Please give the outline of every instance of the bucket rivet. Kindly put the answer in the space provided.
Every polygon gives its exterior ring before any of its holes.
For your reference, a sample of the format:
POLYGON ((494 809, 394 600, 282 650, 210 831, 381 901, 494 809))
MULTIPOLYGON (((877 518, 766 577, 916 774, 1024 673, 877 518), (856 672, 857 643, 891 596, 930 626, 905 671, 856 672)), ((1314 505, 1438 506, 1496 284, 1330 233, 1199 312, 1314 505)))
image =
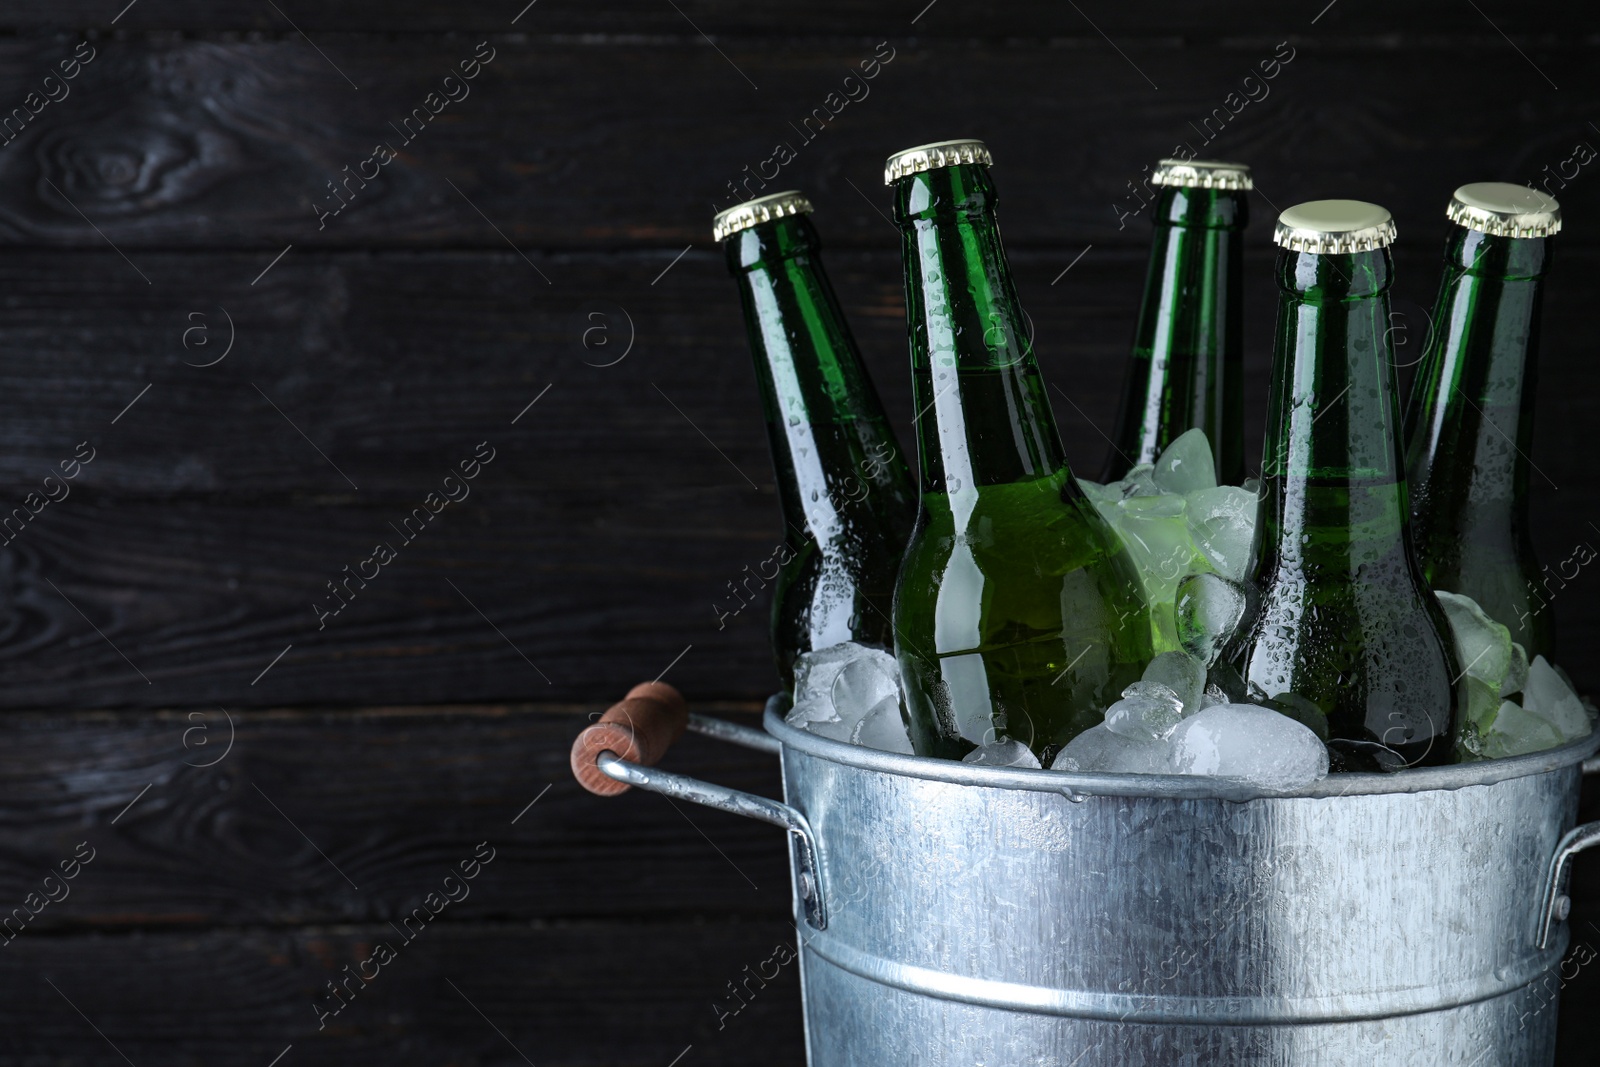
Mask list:
POLYGON ((799 877, 800 889, 802 898, 808 900, 813 899, 814 895, 813 880, 809 871, 802 871, 799 877))
POLYGON ((1566 921, 1570 914, 1572 903, 1570 896, 1562 895, 1556 899, 1553 910, 1556 921, 1566 921))

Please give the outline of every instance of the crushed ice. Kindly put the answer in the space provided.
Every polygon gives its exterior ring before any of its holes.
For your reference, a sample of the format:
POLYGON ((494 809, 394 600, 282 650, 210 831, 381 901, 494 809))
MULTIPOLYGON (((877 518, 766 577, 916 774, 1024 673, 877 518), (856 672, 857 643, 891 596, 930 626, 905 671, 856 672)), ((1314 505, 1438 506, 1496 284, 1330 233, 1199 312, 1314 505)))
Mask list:
POLYGON ((882 650, 850 642, 844 642, 798 656, 795 667, 795 701, 785 720, 788 724, 832 739, 905 754, 913 752, 903 718, 898 667, 893 656, 882 650))
POLYGON ((1220 686, 1207 685, 1201 661, 1184 653, 1164 653, 1151 662, 1141 681, 1131 684, 1106 713, 1105 722, 1078 735, 1063 748, 1051 769, 1098 773, 1198 775, 1229 779, 1277 790, 1291 790, 1311 784, 1329 773, 1328 749, 1313 730, 1276 709, 1229 701, 1220 686))
MULTIPOLYGON (((1291 694, 1252 704, 1238 675, 1217 659, 1254 608, 1254 594, 1246 580, 1258 500, 1254 489, 1217 485, 1209 445, 1202 431, 1192 430, 1177 438, 1154 464, 1136 465, 1123 480, 1110 484, 1078 483, 1128 547, 1152 610, 1155 659, 1106 712, 1103 722, 1078 735, 1055 756, 1050 769, 1078 772, 1214 776, 1286 791, 1305 786, 1336 770, 1395 771, 1405 766, 1396 753, 1379 744, 1326 738, 1326 720, 1315 706, 1291 694)), ((1467 758, 1498 758, 1538 751, 1588 736, 1596 718, 1561 671, 1539 655, 1533 659, 1469 597, 1439 592, 1467 688, 1460 742, 1467 758)), ((785 722, 828 738, 897 753, 911 753, 897 663, 887 651, 847 642, 800 655, 795 667, 795 700, 785 722)), ((1041 764, 1026 743, 1002 736, 969 752, 963 762, 988 767, 1038 768, 1041 764)))

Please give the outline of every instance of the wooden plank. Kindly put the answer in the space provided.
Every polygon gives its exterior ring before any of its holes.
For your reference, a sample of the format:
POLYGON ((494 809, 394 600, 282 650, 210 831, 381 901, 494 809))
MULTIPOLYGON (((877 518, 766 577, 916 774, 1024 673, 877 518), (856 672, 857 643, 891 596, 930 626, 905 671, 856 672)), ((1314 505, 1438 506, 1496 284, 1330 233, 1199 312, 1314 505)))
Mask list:
POLYGON ((399 1063, 538 1064, 542 1067, 664 1067, 693 1046, 683 1065, 803 1064, 797 966, 782 963, 794 944, 794 927, 774 921, 745 924, 466 924, 450 922, 448 910, 408 943, 387 924, 296 930, 221 930, 207 933, 102 935, 17 941, 1 961, 0 1066, 141 1064, 266 1066, 292 1046, 281 1064, 384 1067, 399 1063), (327 982, 342 979, 355 991, 319 1031, 317 1007, 331 1011, 327 982), (747 981, 751 990, 737 1014, 727 983, 747 981), (381 967, 370 961, 380 941, 394 952, 381 967), (364 963, 369 984, 352 977, 364 963))
MULTIPOLYGON (((268 289, 212 289, 198 306, 231 308, 242 334, 237 353, 212 369, 181 365, 183 314, 145 312, 143 287, 116 256, 34 255, 9 267, 23 308, 4 342, 0 419, 12 506, 86 435, 100 449, 66 500, 49 506, 13 543, 15 627, 1 649, 9 707, 527 699, 594 699, 626 680, 653 677, 694 643, 679 669, 696 695, 760 698, 773 687, 762 606, 736 612, 723 629, 712 606, 749 564, 769 555, 779 529, 754 390, 730 281, 714 256, 690 255, 654 286, 669 257, 566 256, 559 273, 573 303, 530 312, 519 284, 497 281, 521 262, 504 256, 312 256, 280 264, 268 289), (466 499, 406 546, 395 528, 483 438, 500 447, 466 499), (637 323, 638 348, 619 364, 581 347, 586 292, 637 323), (402 555, 323 631, 312 605, 337 606, 326 586, 370 556, 375 540, 393 541, 402 555), (98 306, 84 316, 74 295, 101 286, 98 306), (176 357, 154 366, 135 355, 165 348, 176 357), (249 684, 290 644, 297 646, 258 685, 249 684), (108 423, 149 384, 151 390, 113 426, 108 423), (552 391, 512 426, 511 421, 553 381, 552 391)), ((1037 309, 1037 329, 1059 336, 1101 328, 1108 344, 1071 367, 1070 394, 1110 397, 1118 386, 1126 325, 1094 301, 1108 298, 1131 317, 1140 266, 1136 256, 1107 257, 1116 272, 1077 274, 1088 308, 1055 302, 1037 309)), ((905 428, 911 416, 895 260, 842 252, 832 260, 894 415, 905 428)), ((243 257, 149 257, 146 262, 195 281, 240 275, 243 257)), ((1066 260, 1056 255, 1017 259, 1034 289, 1044 290, 1066 260)), ((1099 465, 1104 441, 1081 420, 1068 433, 1087 463, 1099 465)))
MULTIPOLYGON (((716 921, 784 919, 791 905, 784 834, 764 824, 639 792, 603 800, 580 790, 567 768, 570 741, 601 707, 449 706, 298 713, 287 711, 20 715, 4 719, 0 761, 5 849, 0 851, 0 915, 13 921, 0 935, 10 949, 64 932, 92 929, 374 923, 407 916, 482 846, 495 858, 449 912, 455 921, 510 917, 566 921, 623 915, 638 920, 693 916, 716 921), (75 879, 43 882, 77 857, 75 879)), ((690 735, 668 757, 666 766, 683 774, 770 796, 782 795, 777 762, 773 756, 690 735)), ((753 725, 756 716, 745 707, 705 704, 699 709, 753 725)))
MULTIPOLYGON (((398 1052, 516 1062, 478 1024, 481 1012, 538 1064, 664 1064, 692 1043, 697 1063, 776 1062, 798 1062, 798 989, 792 974, 774 979, 735 1014, 726 989, 792 939, 779 833, 761 825, 691 808, 696 830, 658 798, 635 796, 606 802, 581 794, 563 777, 566 740, 584 717, 573 709, 463 708, 244 713, 225 756, 223 718, 150 713, 10 716, 0 737, 0 782, 7 847, 0 856, 0 899, 23 906, 28 894, 51 890, 43 874, 76 855, 83 858, 67 894, 6 943, 0 961, 0 1065, 36 1063, 111 1063, 89 1020, 135 1063, 265 1063, 292 1043, 297 1063, 393 1063, 398 1052), (321 1030, 314 1005, 325 983, 371 955, 386 940, 397 956, 321 1030), (433 920, 394 928, 432 893, 454 895, 433 920)), ((671 768, 763 792, 774 787, 771 757, 690 737, 668 758, 671 768)), ((1562 1044, 1574 1057, 1594 1039, 1593 972, 1580 951, 1567 963, 1562 1044)), ((1585 857, 1575 867, 1574 943, 1600 945, 1600 865, 1585 857)), ((1600 817, 1592 789, 1581 817, 1600 817)))
MULTIPOLYGON (((771 552, 779 527, 761 424, 731 285, 715 256, 691 253, 652 286, 671 256, 572 254, 558 260, 572 303, 529 306, 523 290, 501 279, 521 261, 491 254, 313 255, 280 264, 265 292, 237 281, 244 256, 149 256, 148 263, 194 284, 193 298, 152 312, 137 279, 115 255, 34 252, 0 262, 0 283, 19 305, 0 341, 0 482, 8 516, 83 439, 98 449, 66 500, 46 506, 3 553, 8 626, 0 646, 4 707, 167 706, 599 699, 630 680, 653 677, 693 644, 673 674, 697 698, 760 700, 773 687, 761 600, 736 613, 728 585, 771 552), (182 365, 186 307, 231 308, 240 331, 235 353, 211 369, 182 365), (483 439, 498 450, 463 502, 449 505, 408 545, 396 528, 483 439), (578 343, 589 303, 634 324, 636 348, 618 364, 578 343), (321 629, 317 612, 339 605, 327 585, 355 571, 380 539, 395 546, 398 558, 321 629)), ((1095 248, 1062 277, 1079 248, 1015 252, 1012 256, 1073 465, 1087 475, 1101 465, 1142 279, 1143 252, 1095 248)), ((1596 269, 1594 252, 1563 248, 1551 279, 1535 463, 1533 532, 1545 560, 1556 565, 1594 535, 1580 501, 1600 489, 1582 455, 1592 372, 1586 363, 1586 278, 1596 269)), ((905 445, 911 415, 895 255, 836 249, 828 261, 905 445)), ((1259 454, 1273 310, 1268 253, 1249 258, 1247 454, 1259 454)), ((1432 247, 1420 240, 1402 253, 1395 305, 1410 351, 1422 344, 1437 266, 1432 247)), ((1551 606, 1572 650, 1600 639, 1585 572, 1551 606)), ((1576 653, 1566 664, 1591 689, 1600 679, 1576 653)))
MULTIPOLYGON (((792 943, 793 928, 782 920, 540 923, 460 921, 452 905, 442 905, 438 920, 398 930, 387 923, 337 927, 253 928, 20 937, 8 945, 0 970, 1 1064, 95 1064, 112 1063, 108 1042, 132 1063, 266 1063, 292 1044, 296 1062, 363 1065, 428 1054, 436 1062, 516 1062, 501 1041, 541 1064, 663 1064, 693 1045, 696 1063, 801 1063, 797 981, 777 946, 792 943), (380 941, 394 953, 380 970, 367 963, 368 985, 351 982, 348 1003, 329 1019, 326 986, 372 958, 380 941), (748 966, 771 977, 736 1014, 726 984, 745 980, 748 966)), ((1580 996, 1593 990, 1593 969, 1573 960, 1562 996, 1562 1064, 1584 1064, 1595 1036, 1594 1016, 1580 996)), ((502 874, 497 855, 474 879, 484 889, 502 874)), ((1575 929, 1600 912, 1575 912, 1575 929)), ((95 876, 93 864, 79 878, 95 876)))
MULTIPOLYGON (((0 317, 0 477, 19 497, 88 440, 97 452, 72 485, 86 499, 304 501, 415 506, 485 440, 497 455, 471 487, 474 501, 516 491, 598 504, 597 491, 613 490, 614 520, 638 505, 642 479, 704 487, 769 490, 765 440, 734 286, 719 255, 695 250, 674 263, 672 253, 564 254, 544 261, 561 288, 548 292, 516 256, 491 252, 375 255, 316 252, 284 259, 260 285, 249 284, 257 259, 246 254, 146 254, 141 262, 173 295, 153 306, 149 288, 114 254, 31 252, 0 258, 0 282, 13 306, 0 317)), ((1143 252, 1100 251, 1085 258, 1059 286, 1049 285, 1081 248, 1012 256, 1050 369, 1087 393, 1114 392, 1142 283, 1143 252), (1066 337, 1075 339, 1071 362, 1062 361, 1066 337)), ((826 259, 891 412, 905 426, 911 414, 898 254, 837 249, 826 259)), ((1081 425, 1084 461, 1098 465, 1104 440, 1081 425)), ((1263 258, 1253 264, 1259 287, 1270 265, 1263 258)))
MULTIPOLYGON (((799 1065, 804 1061, 797 974, 778 945, 793 946, 793 928, 776 923, 528 927, 522 924, 467 925, 443 922, 415 937, 372 977, 320 1031, 315 1005, 326 1005, 326 983, 356 970, 385 938, 394 948, 402 940, 385 925, 351 928, 51 938, 12 946, 0 970, 1 1067, 137 1064, 268 1064, 287 1049, 295 1064, 365 1067, 405 1062, 512 1064, 532 1062, 548 1067, 662 1067, 691 1049, 683 1063, 799 1065), (751 991, 737 1015, 726 983, 744 981, 751 991), (762 987, 747 969, 775 976, 762 987)), ((1561 1003, 1559 1067, 1590 1064, 1595 1034, 1591 1000, 1570 995, 1596 968, 1578 970, 1561 1003)))
MULTIPOLYGON (((578 790, 566 766, 571 739, 600 707, 519 705, 365 709, 19 714, 0 720, 0 823, 7 844, 0 856, 0 917, 47 888, 62 899, 40 907, 19 933, 15 921, 0 937, 15 944, 92 929, 372 923, 405 915, 487 841, 493 872, 450 908, 453 921, 476 921, 506 916, 553 921, 623 916, 654 921, 688 916, 721 921, 786 918, 790 904, 784 835, 766 825, 636 791, 605 801, 578 790), (42 880, 74 857, 90 857, 63 893, 42 880)), ((662 765, 676 772, 766 796, 782 795, 774 757, 689 733, 662 765)), ((1574 932, 1600 917, 1600 863, 1586 856, 1576 864, 1574 932)), ((747 706, 704 703, 697 710, 754 727, 760 721, 747 706)), ((1600 819, 1600 783, 1592 783, 1580 819, 1600 819)), ((849 884, 850 872, 833 867, 834 884, 849 884)))
MULTIPOLYGON (((996 153, 1009 235, 1016 244, 1142 243, 1143 228, 1126 224, 1144 168, 1186 143, 1197 153, 1238 157, 1256 166, 1262 215, 1299 200, 1347 194, 1385 202, 1407 234, 1435 224, 1451 189, 1469 179, 1536 180, 1547 166, 1573 173, 1571 218, 1593 215, 1600 186, 1571 162, 1578 141, 1595 142, 1596 87, 1587 77, 1588 47, 1579 35, 1517 49, 1483 28, 1484 37, 1425 39, 1404 50, 1344 47, 1311 38, 1277 51, 1273 37, 1186 46, 1154 39, 1117 51, 1098 38, 1075 43, 902 40, 887 45, 874 80, 847 88, 844 78, 877 50, 872 40, 730 40, 720 54, 697 38, 585 40, 504 38, 488 45, 494 61, 406 136, 396 129, 478 47, 472 36, 332 39, 333 64, 298 38, 220 42, 174 39, 106 41, 65 100, 48 106, 0 151, 0 241, 102 249, 110 239, 137 263, 144 248, 249 246, 260 250, 256 271, 286 246, 478 246, 523 250, 646 244, 660 248, 707 247, 712 210, 761 191, 800 185, 814 197, 836 245, 889 243, 880 167, 888 151, 955 133, 983 134, 996 153), (366 162, 381 141, 400 154, 386 166, 366 162), (1275 79, 1244 83, 1265 62, 1279 62, 1275 79)), ((0 40, 0 100, 23 101, 73 48, 69 40, 0 40)))
POLYGON ((1543 40, 1560 32, 1594 33, 1596 25, 1587 9, 1563 10, 1559 26, 1524 7, 1502 3, 1483 4, 1484 17, 1464 18, 1459 6, 1442 0, 1423 0, 1382 8, 1341 6, 1325 2, 1288 7, 1259 0, 1223 0, 1203 7, 1173 1, 1135 6, 1100 3, 1072 6, 1032 0, 988 8, 976 19, 970 8, 925 0, 894 5, 861 5, 842 0, 743 4, 730 0, 699 0, 678 5, 683 13, 643 0, 618 0, 602 5, 559 0, 514 0, 467 8, 423 2, 385 3, 369 0, 321 6, 300 0, 277 5, 216 5, 197 0, 141 0, 129 10, 88 0, 64 0, 46 7, 18 4, 0 15, 0 27, 14 32, 86 27, 132 34, 152 30, 228 30, 287 35, 293 26, 306 31, 569 34, 727 36, 911 35, 941 37, 1091 38, 1104 45, 1097 31, 1130 37, 1268 37, 1296 33, 1313 36, 1389 38, 1398 34, 1494 34, 1493 27, 1543 40))
MULTIPOLYGON (((0 317, 0 482, 12 507, 88 440, 96 453, 69 488, 77 496, 46 508, 28 529, 43 529, 77 500, 234 501, 414 507, 485 440, 496 450, 461 510, 514 488, 544 506, 600 506, 602 490, 616 509, 652 504, 641 483, 670 476, 677 486, 771 491, 762 430, 734 287, 716 254, 565 254, 548 261, 563 289, 547 297, 514 273, 515 257, 490 253, 364 255, 317 253, 283 261, 259 288, 248 285, 249 255, 150 255, 145 261, 183 295, 152 309, 147 290, 116 256, 36 251, 0 258, 0 283, 12 304, 0 317), (213 367, 186 366, 218 358, 231 337, 234 350, 213 367)), ((1071 462, 1086 474, 1102 461, 1143 279, 1143 249, 1013 249, 1010 263, 1032 321, 1044 371, 1073 401, 1053 391, 1071 462)), ((1571 356, 1587 342, 1587 282, 1600 257, 1593 249, 1562 245, 1550 276, 1545 314, 1540 463, 1560 467, 1578 447, 1588 364, 1571 356)), ((911 414, 898 254, 830 248, 824 258, 904 444, 911 414)), ((1394 336, 1406 364, 1425 341, 1439 268, 1434 233, 1424 232, 1398 249, 1394 336)), ((1264 399, 1276 302, 1271 249, 1253 248, 1246 260, 1246 352, 1253 400, 1264 399)), ((1256 401, 1246 408, 1246 437, 1257 451, 1265 411, 1256 401)))

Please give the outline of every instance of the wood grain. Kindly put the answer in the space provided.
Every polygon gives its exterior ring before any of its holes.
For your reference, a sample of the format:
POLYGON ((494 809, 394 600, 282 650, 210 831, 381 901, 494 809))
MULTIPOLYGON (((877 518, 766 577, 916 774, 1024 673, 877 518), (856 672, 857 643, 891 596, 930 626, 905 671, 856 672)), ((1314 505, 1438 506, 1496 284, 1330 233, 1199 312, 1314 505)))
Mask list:
MULTIPOLYGON (((773 958, 778 944, 794 945, 794 928, 780 922, 621 924, 448 923, 449 910, 408 944, 387 923, 351 927, 74 936, 13 943, 0 970, 0 1066, 164 1064, 186 1067, 265 1067, 292 1045, 282 1063, 356 1067, 421 1063, 557 1067, 663 1067, 693 1045, 683 1064, 803 1064, 797 967, 785 966, 735 1014, 718 1016, 737 1004, 726 987, 773 958), (319 1030, 315 1004, 327 1002, 326 983, 354 974, 379 943, 389 943, 396 955, 364 985, 350 977, 355 996, 319 1030)), ((478 878, 493 878, 492 864, 478 878)))
MULTIPOLYGON (((799 1063, 798 983, 781 974, 735 1015, 725 986, 792 938, 778 833, 769 827, 692 808, 688 812, 715 847, 656 797, 591 798, 561 780, 528 809, 546 775, 560 774, 565 741, 586 718, 575 709, 463 708, 246 713, 233 751, 211 769, 179 766, 216 757, 180 733, 195 723, 181 714, 11 716, 0 760, 7 848, 0 856, 0 892, 17 902, 84 839, 98 851, 72 882, 72 893, 7 944, 0 959, 0 1064, 110 1064, 107 1037, 135 1063, 264 1064, 292 1043, 297 1063, 378 1064, 426 1054, 436 1062, 517 1063, 505 1039, 539 1064, 664 1064, 692 1044, 697 1062, 725 1063, 799 1063), (398 956, 321 1031, 313 1004, 326 983, 370 956, 383 940, 398 956), (493 856, 410 944, 393 926, 444 884, 488 840, 493 856), (729 860, 764 886, 750 891, 729 860), (126 802, 151 778, 156 784, 129 809, 126 802)), ((771 788, 772 758, 690 736, 670 758, 672 768, 749 788, 771 788)), ((1595 970, 1580 965, 1563 991, 1562 1066, 1587 1064, 1595 970)), ((1584 856, 1575 867, 1573 939, 1594 944, 1600 912, 1600 863, 1584 856)), ((1600 818, 1600 792, 1589 790, 1580 818, 1600 818)))
MULTIPOLYGON (((738 611, 727 584, 769 553, 779 531, 764 437, 731 283, 717 257, 692 252, 652 286, 670 255, 566 253, 557 270, 571 303, 530 304, 526 264, 507 253, 313 254, 286 260, 253 289, 241 254, 147 254, 151 270, 187 279, 194 296, 151 309, 146 288, 114 253, 32 252, 0 260, 0 286, 19 308, 0 340, 0 486, 8 515, 85 438, 98 450, 63 501, 49 505, 0 551, 0 705, 11 708, 612 699, 622 683, 653 677, 693 644, 671 676, 697 698, 761 700, 775 684, 765 645, 764 600, 738 611), (461 503, 446 506, 409 545, 396 529, 484 439, 498 450, 461 503), (219 306, 230 310, 239 334, 234 353, 212 368, 186 366, 212 357, 181 345, 187 309, 207 308, 221 345, 219 306), (327 585, 356 570, 382 539, 398 557, 320 629, 318 612, 340 604, 327 585), (613 367, 608 349, 581 345, 589 308, 602 308, 619 347, 631 328, 635 348, 613 367)), ((1143 273, 1143 251, 1095 248, 1061 277, 1078 250, 1018 250, 1012 258, 1072 461, 1079 471, 1100 467, 1143 273)), ((1556 565, 1589 538, 1597 474, 1583 461, 1589 374, 1585 281, 1600 266, 1593 251, 1563 248, 1551 277, 1541 392, 1533 530, 1545 561, 1556 565)), ((827 258, 903 443, 913 440, 896 255, 837 248, 827 258)), ((1270 254, 1249 257, 1247 455, 1259 455, 1273 303, 1270 254)), ((1438 268, 1433 246, 1403 250, 1394 304, 1404 352, 1421 346, 1438 268)), ((1551 605, 1572 649, 1600 638, 1583 573, 1551 605)), ((1600 679, 1582 655, 1567 665, 1587 687, 1600 679)))
POLYGON ((1135 5, 1094 3, 1072 6, 1029 0, 974 11, 973 6, 924 0, 872 6, 843 0, 803 3, 795 0, 750 4, 727 0, 696 0, 678 5, 682 13, 646 0, 615 0, 602 4, 565 0, 515 0, 468 6, 408 0, 399 4, 365 0, 320 5, 301 0, 276 5, 216 5, 197 0, 142 0, 119 18, 120 4, 64 0, 46 7, 13 2, 0 15, 0 28, 21 31, 81 26, 135 33, 151 30, 229 30, 288 35, 294 25, 306 31, 443 33, 470 32, 700 37, 698 33, 776 37, 879 35, 889 34, 963 38, 1079 38, 1109 47, 1097 31, 1127 37, 1174 40, 1248 36, 1277 40, 1288 34, 1374 40, 1392 45, 1395 36, 1495 35, 1495 29, 1525 35, 1523 46, 1596 31, 1593 12, 1574 6, 1552 13, 1502 3, 1482 5, 1484 18, 1447 0, 1423 0, 1381 7, 1320 3, 1289 6, 1258 0, 1224 0, 1203 6, 1175 2, 1135 5))
MULTIPOLYGON (((735 1013, 727 986, 774 957, 778 944, 793 945, 794 929, 777 922, 709 924, 449 924, 442 921, 409 944, 363 988, 320 1031, 314 1005, 329 981, 354 971, 379 942, 402 940, 387 926, 74 936, 13 944, 0 977, 1 1067, 162 1063, 196 1067, 261 1067, 288 1048, 294 1063, 348 1067, 417 1062, 570 1067, 662 1067, 691 1048, 683 1063, 800 1065, 804 1060, 797 975, 791 963, 735 1013)), ((1592 1039, 1583 1016, 1592 1003, 1592 965, 1566 988, 1587 994, 1563 999, 1557 1067, 1583 1067, 1592 1062, 1592 1039)))
MULTIPOLYGON (((1600 136, 1588 124, 1598 101, 1582 38, 1565 36, 1533 48, 1530 65, 1502 36, 1418 39, 1404 50, 1305 40, 1281 51, 1293 61, 1253 89, 1242 81, 1279 50, 1270 36, 1193 45, 1155 39, 1119 53, 1100 40, 1075 44, 907 39, 889 44, 878 76, 843 96, 845 75, 875 54, 873 41, 730 40, 720 54, 697 37, 593 42, 511 37, 488 45, 496 58, 405 142, 395 128, 479 46, 471 37, 352 37, 334 45, 335 65, 299 40, 107 40, 65 100, 49 105, 0 151, 0 240, 135 252, 150 247, 256 247, 258 271, 283 247, 516 247, 523 253, 588 246, 708 247, 712 210, 763 190, 757 183, 735 194, 727 184, 764 168, 778 187, 804 187, 826 216, 834 245, 891 243, 880 167, 888 151, 954 134, 983 135, 994 151, 1013 244, 1143 244, 1144 228, 1124 221, 1145 168, 1186 141, 1203 154, 1237 157, 1255 166, 1263 217, 1297 201, 1339 194, 1380 201, 1393 210, 1404 235, 1436 226, 1450 191, 1465 180, 1533 180, 1600 136), (386 166, 362 165, 381 141, 401 154, 386 166), (803 137, 801 120, 820 107, 827 124, 803 137), (783 142, 796 154, 785 167, 765 163, 783 142)), ((0 101, 22 101, 71 49, 69 41, 0 40, 0 101)), ((1574 222, 1595 213, 1600 184, 1573 165, 1568 208, 1574 222)))
MULTIPOLYGON (((719 920, 785 918, 791 907, 784 835, 767 825, 638 792, 604 801, 579 789, 566 763, 571 740, 605 705, 582 708, 511 706, 357 709, 304 713, 275 710, 13 716, 6 720, 0 771, 6 848, 0 856, 0 915, 9 914, 85 841, 93 854, 62 901, 45 906, 9 947, 71 930, 399 921, 486 840, 498 856, 449 914, 452 922, 516 916, 543 920, 594 919, 623 914, 642 920, 690 915, 719 920)), ((664 767, 770 797, 782 795, 775 758, 690 734, 668 755, 664 767)), ((705 710, 754 725, 753 711, 711 704, 705 710)))
MULTIPOLYGON (((0 955, 0 1065, 527 1064, 646 1066, 804 1062, 792 969, 719 1029, 725 986, 793 935, 781 832, 638 792, 606 802, 578 792, 565 763, 572 736, 609 701, 664 670, 698 708, 748 721, 773 682, 760 603, 716 624, 728 581, 771 550, 778 519, 733 290, 707 231, 730 182, 788 140, 799 152, 768 188, 802 186, 816 203, 830 268, 905 444, 910 417, 896 243, 879 174, 888 150, 953 135, 983 135, 997 153, 1003 223, 1073 463, 1099 467, 1142 278, 1147 222, 1118 218, 1142 169, 1195 131, 1285 39, 1296 57, 1203 151, 1253 163, 1259 186, 1249 238, 1247 455, 1258 453, 1273 309, 1267 223, 1290 202, 1335 194, 1381 201, 1398 217, 1401 361, 1421 347, 1450 189, 1469 179, 1537 180, 1600 139, 1592 54, 1600 10, 1456 2, 1160 5, 783 2, 456 4, 67 0, 0 6, 0 120, 15 113, 87 36, 95 56, 57 100, 0 143, 0 521, 86 440, 96 458, 0 552, 0 908, 22 906, 84 841, 96 856, 0 955), (312 997, 381 940, 484 840, 497 850, 470 891, 320 1032, 312 997), (312 607, 484 440, 497 458, 322 629, 312 607), (812 141, 793 130, 883 40, 895 57, 812 141), (487 40, 495 59, 407 145, 394 128, 487 40), (400 154, 320 225, 316 209, 382 139, 400 154)), ((1590 162, 1556 189, 1568 218, 1547 303, 1532 530, 1547 563, 1593 538, 1591 279, 1600 271, 1600 183, 1590 162)), ((665 760, 669 768, 771 796, 779 790, 772 758, 689 736, 665 760)), ((1554 603, 1569 671, 1594 692, 1600 619, 1585 570, 1554 603)), ((1563 1067, 1592 1061, 1598 966, 1589 964, 1563 989, 1563 1067)), ((1600 946, 1600 863, 1585 856, 1575 870, 1573 934, 1600 946)))

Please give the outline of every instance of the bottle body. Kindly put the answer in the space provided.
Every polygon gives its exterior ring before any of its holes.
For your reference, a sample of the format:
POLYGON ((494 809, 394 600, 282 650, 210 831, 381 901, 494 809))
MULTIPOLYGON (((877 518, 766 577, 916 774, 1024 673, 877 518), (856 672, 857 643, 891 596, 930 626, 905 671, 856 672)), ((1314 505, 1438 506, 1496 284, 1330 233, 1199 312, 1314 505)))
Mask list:
POLYGON ((1394 751, 1406 765, 1446 763, 1454 758, 1457 711, 1464 693, 1444 614, 1424 580, 1412 549, 1406 487, 1399 451, 1395 371, 1388 335, 1391 263, 1386 248, 1330 255, 1284 249, 1278 263, 1280 293, 1273 380, 1252 577, 1260 595, 1260 611, 1237 643, 1232 658, 1254 700, 1295 696, 1322 710, 1331 741, 1377 743, 1394 751))
POLYGON ((727 238, 728 265, 738 284, 765 417, 784 524, 784 544, 772 589, 771 634, 779 675, 785 690, 792 690, 794 660, 799 654, 846 641, 893 649, 891 610, 895 578, 915 514, 915 494, 908 468, 821 263, 815 230, 805 215, 791 215, 748 228, 727 238))
POLYGON ((1241 189, 1162 187, 1154 208, 1154 239, 1114 441, 1101 481, 1120 480, 1133 465, 1153 462, 1172 441, 1190 428, 1202 428, 1211 444, 1219 484, 1238 484, 1244 477, 1242 430, 1242 232, 1248 220, 1246 193, 1241 189))
POLYGON ((896 181, 896 221, 902 232, 921 480, 918 517, 895 590, 895 631, 913 745, 918 754, 958 758, 975 747, 1004 739, 1022 740, 1047 764, 1069 739, 1098 721, 1151 657, 1149 617, 1131 561, 1069 471, 994 223, 994 188, 981 164, 963 164, 911 175, 896 181))
POLYGON ((1420 366, 1405 419, 1414 536, 1420 561, 1432 587, 1470 596, 1532 655, 1552 656, 1554 642, 1547 602, 1562 582, 1559 576, 1541 572, 1528 531, 1527 492, 1531 462, 1534 395, 1542 282, 1549 258, 1548 238, 1502 236, 1452 226, 1428 349, 1420 366))

